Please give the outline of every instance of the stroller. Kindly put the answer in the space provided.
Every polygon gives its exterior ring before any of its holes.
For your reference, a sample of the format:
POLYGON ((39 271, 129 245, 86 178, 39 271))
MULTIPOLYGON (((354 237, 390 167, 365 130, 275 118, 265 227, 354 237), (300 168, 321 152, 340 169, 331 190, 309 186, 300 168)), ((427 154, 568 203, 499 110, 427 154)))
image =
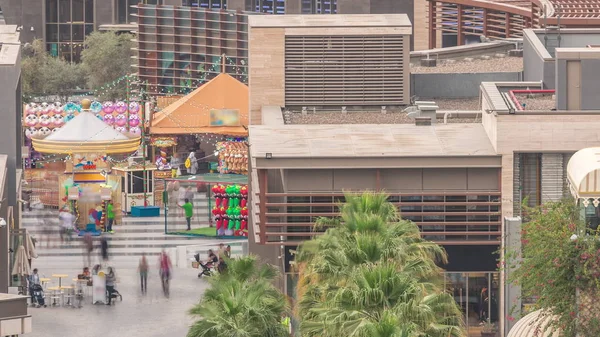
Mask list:
POLYGON ((212 274, 213 264, 210 262, 204 264, 201 262, 199 253, 198 253, 194 255, 194 257, 200 268, 202 269, 200 273, 198 274, 198 278, 200 278, 203 276, 211 276, 212 274))
POLYGON ((44 296, 44 291, 42 286, 38 284, 34 284, 31 289, 32 293, 32 298, 33 300, 32 305, 34 305, 35 304, 38 308, 42 306, 46 307, 44 296))

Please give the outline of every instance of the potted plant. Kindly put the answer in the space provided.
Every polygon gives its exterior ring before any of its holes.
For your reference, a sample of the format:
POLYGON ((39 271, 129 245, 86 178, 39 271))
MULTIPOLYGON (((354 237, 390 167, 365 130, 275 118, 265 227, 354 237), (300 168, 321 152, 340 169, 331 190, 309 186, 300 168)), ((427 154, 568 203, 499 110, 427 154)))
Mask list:
POLYGON ((481 337, 496 337, 497 333, 497 328, 495 324, 488 321, 486 321, 482 327, 481 333, 481 337))

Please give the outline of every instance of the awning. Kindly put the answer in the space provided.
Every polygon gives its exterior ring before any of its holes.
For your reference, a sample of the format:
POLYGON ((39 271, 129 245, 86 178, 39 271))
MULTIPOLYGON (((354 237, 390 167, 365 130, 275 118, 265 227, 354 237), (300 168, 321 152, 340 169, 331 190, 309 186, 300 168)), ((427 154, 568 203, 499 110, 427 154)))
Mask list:
POLYGON ((189 94, 174 102, 153 116, 150 128, 150 134, 157 135, 198 134, 207 133, 235 136, 247 136, 249 96, 248 87, 244 84, 228 74, 222 73, 189 94))
POLYGON ((573 197, 580 201, 586 206, 590 203, 597 207, 600 203, 600 147, 582 149, 575 153, 568 162, 567 171, 567 176, 570 189, 573 197))
POLYGON ((560 337, 560 331, 547 327, 552 321, 558 318, 549 314, 541 310, 537 310, 528 314, 519 320, 508 333, 508 337, 560 337))

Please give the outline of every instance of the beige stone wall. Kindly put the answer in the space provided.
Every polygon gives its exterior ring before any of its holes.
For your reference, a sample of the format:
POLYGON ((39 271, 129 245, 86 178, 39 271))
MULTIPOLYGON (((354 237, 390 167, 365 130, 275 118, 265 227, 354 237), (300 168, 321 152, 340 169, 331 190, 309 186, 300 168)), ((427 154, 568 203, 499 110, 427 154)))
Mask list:
POLYGON ((254 125, 262 123, 261 110, 262 106, 285 106, 285 79, 284 66, 285 44, 285 28, 260 28, 250 27, 248 49, 249 47, 249 85, 250 115, 249 124, 254 125))
POLYGON ((600 115, 548 115, 505 115, 497 116, 497 126, 496 130, 497 138, 497 152, 503 154, 511 154, 515 152, 570 152, 593 146, 598 146, 600 139, 600 115))
POLYGON ((429 49, 428 42, 428 36, 429 32, 428 25, 428 2, 425 0, 414 0, 414 16, 413 29, 414 51, 425 50, 429 49))

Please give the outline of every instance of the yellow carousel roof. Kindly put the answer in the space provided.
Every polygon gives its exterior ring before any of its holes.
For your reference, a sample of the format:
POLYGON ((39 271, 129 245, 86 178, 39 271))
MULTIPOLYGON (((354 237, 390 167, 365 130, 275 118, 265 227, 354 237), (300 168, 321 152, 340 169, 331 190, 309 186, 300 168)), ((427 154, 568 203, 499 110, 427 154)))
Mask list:
POLYGON ((139 146, 141 137, 137 136, 129 136, 118 131, 98 118, 92 112, 84 110, 69 122, 64 125, 60 130, 43 138, 32 138, 33 147, 36 151, 44 153, 62 153, 66 154, 77 153, 104 153, 108 154, 133 152, 137 150, 139 146))

